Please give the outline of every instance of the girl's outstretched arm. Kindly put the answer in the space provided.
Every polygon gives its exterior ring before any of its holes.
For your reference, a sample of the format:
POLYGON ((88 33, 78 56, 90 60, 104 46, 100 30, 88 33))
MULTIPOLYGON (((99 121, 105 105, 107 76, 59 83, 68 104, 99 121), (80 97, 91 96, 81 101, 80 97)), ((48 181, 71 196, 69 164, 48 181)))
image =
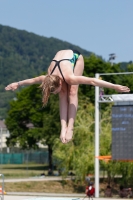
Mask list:
POLYGON ((71 76, 68 81, 69 81, 68 84, 75 85, 82 84, 86 84, 96 86, 107 88, 110 88, 115 90, 119 92, 130 92, 130 89, 126 86, 119 85, 111 83, 106 81, 100 80, 96 78, 91 78, 83 76, 71 76))
POLYGON ((43 79, 44 81, 45 76, 43 74, 42 76, 34 77, 36 78, 27 79, 17 82, 12 83, 6 86, 5 89, 6 90, 10 90, 14 91, 15 90, 20 86, 29 85, 42 83, 43 79))

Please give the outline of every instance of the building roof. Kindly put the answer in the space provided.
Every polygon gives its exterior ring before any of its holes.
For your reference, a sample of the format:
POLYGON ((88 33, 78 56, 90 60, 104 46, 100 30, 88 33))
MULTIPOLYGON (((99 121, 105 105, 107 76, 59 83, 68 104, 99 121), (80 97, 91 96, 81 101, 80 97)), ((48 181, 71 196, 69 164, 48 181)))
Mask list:
POLYGON ((0 120, 0 128, 7 128, 5 124, 5 120, 0 120))

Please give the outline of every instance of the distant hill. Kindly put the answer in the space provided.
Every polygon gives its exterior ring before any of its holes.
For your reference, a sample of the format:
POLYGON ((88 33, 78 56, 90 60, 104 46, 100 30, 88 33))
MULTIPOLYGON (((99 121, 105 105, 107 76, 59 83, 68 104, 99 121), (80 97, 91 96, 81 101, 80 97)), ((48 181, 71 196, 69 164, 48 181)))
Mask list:
POLYGON ((91 52, 89 52, 83 49, 78 46, 71 44, 65 41, 60 40, 52 37, 50 38, 45 37, 36 35, 36 34, 21 30, 17 30, 17 29, 6 26, 0 25, 0 97, 1 95, 0 102, 0 119, 5 118, 7 109, 9 104, 10 100, 15 97, 15 96, 14 92, 5 92, 4 88, 8 84, 12 82, 22 80, 28 78, 29 78, 40 75, 42 72, 46 71, 51 61, 51 60, 57 51, 63 49, 76 49, 80 51, 84 56, 90 56, 91 52))
POLYGON ((127 71, 127 69, 128 65, 129 65, 133 64, 133 61, 128 61, 130 62, 124 62, 120 63, 120 66, 122 70, 127 71))

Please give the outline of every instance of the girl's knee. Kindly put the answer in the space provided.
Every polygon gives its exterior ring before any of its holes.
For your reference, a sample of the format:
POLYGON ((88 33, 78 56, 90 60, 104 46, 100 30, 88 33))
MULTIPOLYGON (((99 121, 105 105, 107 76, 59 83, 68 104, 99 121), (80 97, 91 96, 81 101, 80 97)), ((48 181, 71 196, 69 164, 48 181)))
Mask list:
POLYGON ((78 92, 78 88, 76 87, 71 87, 69 93, 69 97, 73 96, 77 96, 78 92))

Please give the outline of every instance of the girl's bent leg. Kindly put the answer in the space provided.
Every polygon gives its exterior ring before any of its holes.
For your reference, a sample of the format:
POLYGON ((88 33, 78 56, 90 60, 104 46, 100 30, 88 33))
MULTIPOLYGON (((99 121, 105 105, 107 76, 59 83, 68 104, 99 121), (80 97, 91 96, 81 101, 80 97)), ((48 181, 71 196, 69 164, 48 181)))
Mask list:
POLYGON ((74 123, 77 111, 78 101, 78 86, 74 85, 76 86, 72 85, 74 86, 68 86, 70 87, 68 91, 69 91, 69 95, 68 99, 69 97, 68 112, 68 125, 66 135, 66 143, 70 141, 72 139, 73 135, 73 133, 74 123))
MULTIPOLYGON (((72 86, 68 86, 68 103, 69 101, 68 106, 68 126, 66 134, 66 143, 70 141, 72 139, 73 135, 73 131, 74 123, 77 111, 78 103, 78 87, 80 86, 76 85, 70 85, 72 86)), ((74 69, 74 75, 77 76, 81 76, 83 74, 84 66, 84 60, 82 55, 80 55, 78 61, 77 59, 76 65, 74 69)))
POLYGON ((67 86, 65 85, 64 84, 63 89, 59 94, 59 102, 60 112, 61 128, 60 139, 62 143, 66 143, 65 137, 67 129, 67 121, 68 107, 68 103, 67 92, 68 94, 67 90, 67 86))

